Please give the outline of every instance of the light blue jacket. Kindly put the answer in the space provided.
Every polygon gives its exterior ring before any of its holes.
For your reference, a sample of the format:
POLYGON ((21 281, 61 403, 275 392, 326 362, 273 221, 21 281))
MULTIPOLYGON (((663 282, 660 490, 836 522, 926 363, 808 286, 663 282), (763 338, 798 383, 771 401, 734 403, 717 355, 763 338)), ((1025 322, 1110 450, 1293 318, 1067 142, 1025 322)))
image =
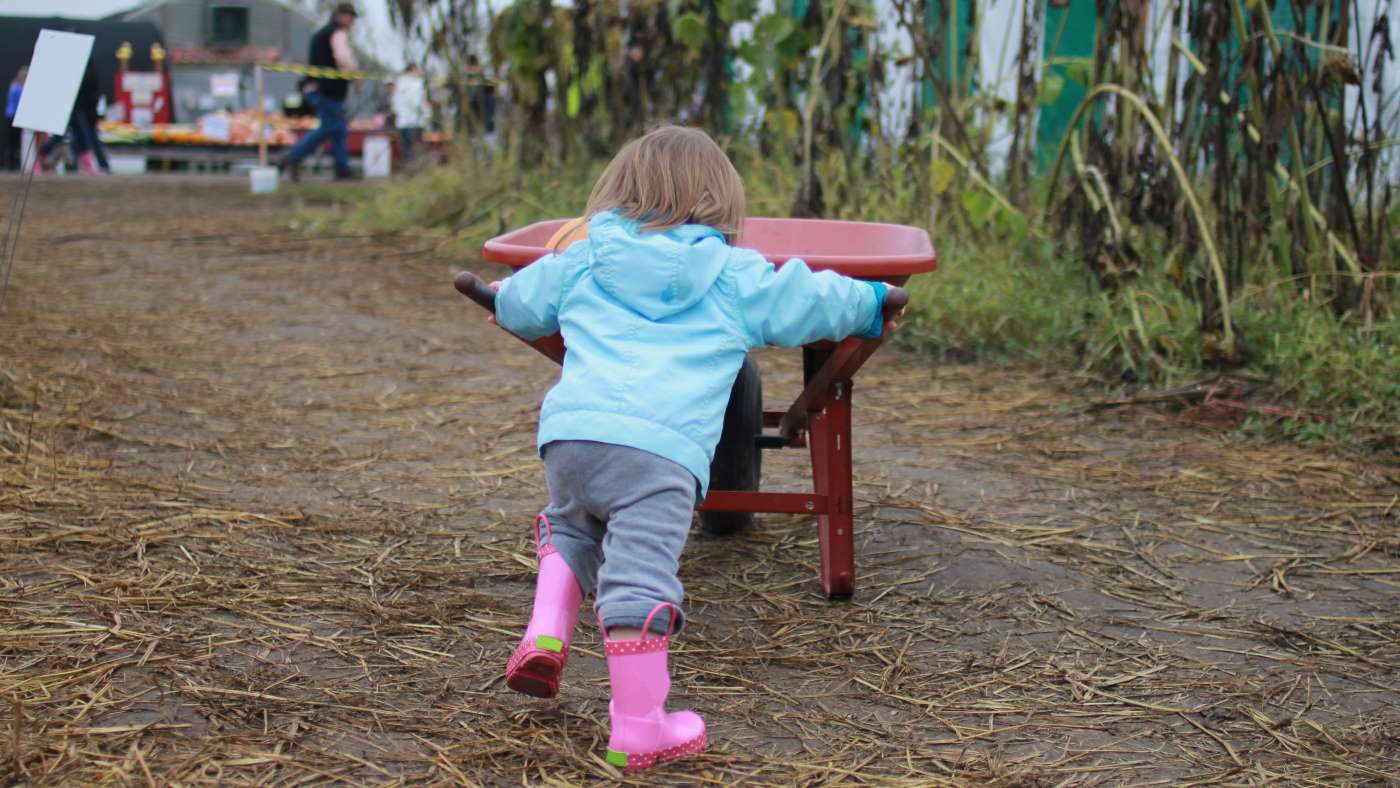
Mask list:
POLYGON ((568 350, 560 380, 545 397, 540 416, 538 448, 559 440, 586 440, 634 447, 671 460, 688 469, 697 478, 697 501, 708 489, 710 464, 720 435, 729 393, 748 349, 772 345, 798 346, 822 339, 837 340, 853 335, 871 338, 880 336, 885 285, 854 280, 829 271, 814 273, 800 259, 787 262, 779 271, 756 251, 729 246, 720 231, 701 225, 683 225, 664 232, 642 232, 638 223, 607 211, 591 218, 588 239, 542 258, 502 282, 496 300, 497 322, 526 340, 561 332, 568 350))

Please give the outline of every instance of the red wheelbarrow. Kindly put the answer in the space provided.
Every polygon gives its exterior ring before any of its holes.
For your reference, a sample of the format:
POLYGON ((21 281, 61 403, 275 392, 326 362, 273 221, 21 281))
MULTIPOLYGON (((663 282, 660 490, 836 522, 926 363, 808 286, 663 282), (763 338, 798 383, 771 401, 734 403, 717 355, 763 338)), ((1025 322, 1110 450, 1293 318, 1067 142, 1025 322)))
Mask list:
MULTIPOLYGON (((754 513, 810 514, 818 518, 822 586, 827 597, 846 597, 854 593, 853 495, 851 423, 852 378, 865 361, 878 349, 883 339, 865 340, 852 337, 838 343, 824 342, 803 347, 804 389, 786 411, 763 411, 760 371, 751 356, 745 360, 733 388, 711 470, 711 489, 698 508, 706 532, 727 535, 749 526, 754 513), (813 470, 813 493, 759 492, 761 449, 810 447, 813 470)), ((926 231, 902 225, 845 221, 754 218, 746 220, 740 242, 779 266, 798 257, 815 270, 829 269, 855 278, 903 285, 911 275, 935 270, 938 259, 926 231)), ((550 252, 547 243, 569 220, 538 222, 486 242, 484 259, 520 269, 550 252)), ((483 306, 493 308, 495 294, 471 276, 459 277, 458 288, 483 306)), ((561 365, 567 350, 558 334, 527 343, 561 365)))

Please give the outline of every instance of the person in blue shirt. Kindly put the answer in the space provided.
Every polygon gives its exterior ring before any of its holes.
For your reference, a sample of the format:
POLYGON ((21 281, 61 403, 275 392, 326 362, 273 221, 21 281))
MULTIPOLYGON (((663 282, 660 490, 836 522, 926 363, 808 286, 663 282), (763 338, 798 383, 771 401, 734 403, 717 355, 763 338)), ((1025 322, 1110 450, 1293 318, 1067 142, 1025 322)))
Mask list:
POLYGON ((28 66, 21 66, 8 87, 4 116, 4 145, 3 156, 0 156, 0 169, 19 169, 21 153, 22 130, 13 124, 27 76, 28 66))
POLYGON ((749 349, 772 345, 795 346, 852 336, 875 338, 908 299, 901 289, 811 270, 799 259, 776 268, 755 251, 734 246, 742 229, 745 201, 742 180, 720 147, 700 129, 667 126, 625 145, 600 177, 587 204, 588 237, 524 268, 497 285, 495 320, 527 341, 560 332, 568 348, 560 379, 543 400, 538 436, 551 501, 535 523, 540 566, 531 621, 507 668, 507 686, 538 698, 556 695, 583 597, 593 590, 611 678, 609 762, 634 772, 705 748, 705 722, 691 711, 667 713, 669 635, 683 627, 682 588, 676 573, 696 503, 703 499, 732 384, 749 349))

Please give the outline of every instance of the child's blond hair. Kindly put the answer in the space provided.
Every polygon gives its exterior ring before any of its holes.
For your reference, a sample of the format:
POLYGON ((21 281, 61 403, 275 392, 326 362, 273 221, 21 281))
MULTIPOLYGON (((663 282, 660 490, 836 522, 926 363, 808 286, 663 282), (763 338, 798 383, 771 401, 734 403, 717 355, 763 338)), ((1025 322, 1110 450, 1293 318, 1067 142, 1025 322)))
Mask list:
POLYGON ((732 245, 742 232, 745 203, 743 183, 734 167, 720 147, 701 129, 677 126, 662 126, 627 144, 613 159, 595 185, 587 203, 586 216, 591 217, 600 211, 617 210, 625 217, 639 221, 645 230, 663 230, 687 223, 706 225, 720 231, 732 245))

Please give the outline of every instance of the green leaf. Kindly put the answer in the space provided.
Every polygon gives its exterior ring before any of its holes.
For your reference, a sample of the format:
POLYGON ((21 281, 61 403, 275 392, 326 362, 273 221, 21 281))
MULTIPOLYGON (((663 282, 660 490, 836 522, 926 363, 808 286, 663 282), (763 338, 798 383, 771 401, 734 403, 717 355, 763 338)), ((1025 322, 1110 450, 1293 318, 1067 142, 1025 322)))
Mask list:
POLYGON ((979 227, 985 227, 991 219, 997 203, 984 191, 974 189, 963 192, 961 202, 964 208, 973 224, 979 227))
POLYGON ((935 158, 930 161, 929 174, 933 197, 941 196, 947 189, 956 175, 956 167, 948 158, 935 158))
POLYGON ((1051 71, 1039 83, 1039 102, 1041 106, 1051 106, 1058 102, 1065 86, 1067 80, 1061 75, 1051 71))
POLYGON ((993 224, 998 233, 1016 243, 1021 243, 1028 231, 1028 226, 1026 218, 1023 214, 1002 204, 998 201, 994 201, 994 207, 992 212, 993 224))
POLYGON ((800 120, 796 112, 791 109, 784 108, 775 112, 771 111, 768 116, 768 122, 771 128, 775 129, 780 138, 795 139, 799 131, 800 120))
POLYGON ((749 109, 749 92, 747 86, 740 82, 734 82, 729 85, 727 96, 727 101, 730 114, 734 117, 744 117, 748 115, 749 109))
POLYGON ((1064 73, 1066 77, 1083 87, 1087 89, 1092 81, 1093 65, 1091 60, 1087 58, 1066 58, 1064 64, 1064 73))
POLYGON ((578 116, 581 106, 581 88, 579 82, 573 82, 568 86, 566 94, 566 113, 569 118, 574 118, 578 116))
POLYGON ((1018 211, 1009 209, 999 204, 996 213, 996 224, 999 231, 1014 244, 1019 245, 1025 240, 1029 230, 1028 220, 1024 214, 1018 211))
POLYGON ((706 28, 699 15, 692 11, 677 17, 673 24, 673 34, 676 40, 693 52, 699 52, 704 44, 706 36, 706 28))
POLYGON ((797 24, 790 18, 784 15, 770 14, 761 18, 755 27, 753 39, 764 44, 771 49, 776 48, 787 40, 797 29, 797 24))
POLYGON ((758 41, 748 40, 739 45, 738 56, 753 67, 760 80, 759 84, 767 85, 767 75, 772 65, 774 56, 773 51, 758 41))
POLYGON ((723 0, 718 5, 718 12, 721 20, 727 24, 750 19, 757 12, 757 0, 723 0))
POLYGON ((591 96, 600 94, 604 84, 604 58, 600 55, 594 55, 582 79, 582 89, 584 93, 591 96))

